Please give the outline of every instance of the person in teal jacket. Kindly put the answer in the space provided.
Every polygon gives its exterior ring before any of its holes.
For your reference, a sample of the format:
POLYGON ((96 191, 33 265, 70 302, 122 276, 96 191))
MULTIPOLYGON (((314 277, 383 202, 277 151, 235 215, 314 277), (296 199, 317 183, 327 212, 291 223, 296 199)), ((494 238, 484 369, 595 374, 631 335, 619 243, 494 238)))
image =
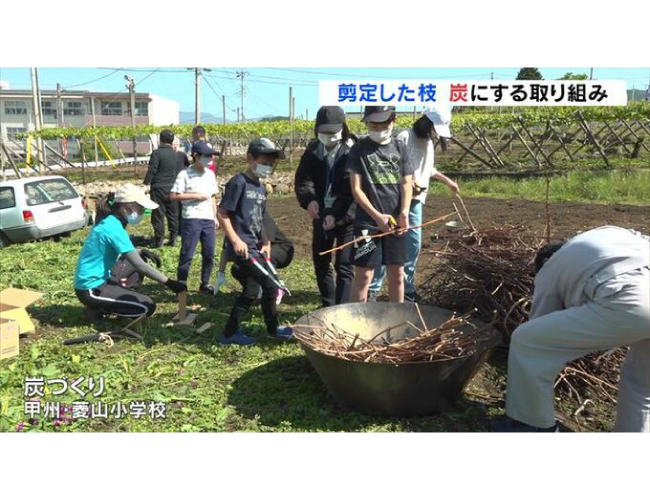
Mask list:
POLYGON ((86 307, 86 316, 93 321, 98 321, 106 314, 114 314, 127 317, 150 316, 155 312, 156 303, 148 296, 125 287, 111 274, 111 270, 121 256, 139 273, 166 286, 176 294, 187 290, 185 285, 169 278, 145 262, 140 253, 133 245, 126 230, 128 224, 138 224, 142 219, 145 209, 154 209, 158 206, 142 190, 131 183, 127 183, 103 198, 98 204, 95 224, 85 242, 78 259, 74 277, 74 286, 77 297, 86 307))

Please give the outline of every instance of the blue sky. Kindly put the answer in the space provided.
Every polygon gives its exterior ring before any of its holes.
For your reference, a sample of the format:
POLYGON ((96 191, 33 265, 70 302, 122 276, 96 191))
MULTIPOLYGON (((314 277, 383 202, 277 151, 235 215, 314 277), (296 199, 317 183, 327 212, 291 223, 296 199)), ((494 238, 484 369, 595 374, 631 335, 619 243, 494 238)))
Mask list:
MULTIPOLYGON (((520 68, 242 68, 249 74, 245 77, 246 91, 245 109, 247 120, 269 115, 288 115, 288 88, 292 85, 296 103, 296 117, 304 116, 307 110, 310 119, 314 117, 318 107, 318 81, 322 79, 387 78, 489 79, 494 72, 494 79, 514 79, 520 68)), ((126 93, 124 75, 129 74, 135 78, 137 91, 152 93, 181 102, 181 111, 194 112, 194 72, 183 68, 149 68, 47 68, 39 68, 39 79, 42 90, 55 89, 57 82, 72 90, 88 90, 126 93)), ((236 109, 240 104, 239 92, 240 82, 236 77, 237 68, 210 68, 202 85, 202 112, 221 117, 221 95, 226 94, 227 119, 236 120, 236 109)), ((650 83, 650 68, 594 68, 594 79, 625 79, 629 88, 645 89, 650 83)), ((0 80, 8 82, 12 89, 30 88, 30 68, 0 68, 0 80)), ((545 79, 559 78, 568 72, 589 74, 590 68, 539 68, 545 79)))

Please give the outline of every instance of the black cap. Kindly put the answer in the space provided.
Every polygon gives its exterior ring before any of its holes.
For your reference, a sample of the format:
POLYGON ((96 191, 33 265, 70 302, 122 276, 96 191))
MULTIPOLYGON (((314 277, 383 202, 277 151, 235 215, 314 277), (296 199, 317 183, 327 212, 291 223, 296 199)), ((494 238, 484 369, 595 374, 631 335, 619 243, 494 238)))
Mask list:
POLYGON ((192 145, 191 154, 198 154, 202 156, 208 156, 219 155, 219 153, 213 149, 204 141, 197 141, 192 145))
POLYGON ((396 112, 396 108, 393 106, 366 106, 364 109, 364 115, 362 121, 367 122, 380 123, 385 122, 391 118, 392 114, 396 112))
POLYGON ((317 132, 324 133, 337 133, 341 131, 345 122, 345 112, 341 107, 335 106, 322 106, 318 111, 316 117, 316 121, 315 123, 317 132))
POLYGON ((250 153, 254 158, 262 154, 274 155, 280 159, 284 159, 285 155, 283 150, 277 148, 273 142, 267 138, 261 137, 250 142, 248 148, 247 153, 250 153))

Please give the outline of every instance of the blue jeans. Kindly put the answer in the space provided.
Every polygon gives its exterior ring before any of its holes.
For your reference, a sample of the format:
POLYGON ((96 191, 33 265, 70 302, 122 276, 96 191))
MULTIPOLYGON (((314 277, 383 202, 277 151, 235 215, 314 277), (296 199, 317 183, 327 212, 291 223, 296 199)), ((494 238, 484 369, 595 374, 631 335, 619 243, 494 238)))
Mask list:
POLYGON ((214 220, 200 219, 183 219, 181 230, 182 242, 177 273, 177 280, 186 282, 188 277, 192 260, 199 240, 201 241, 202 268, 201 269, 201 284, 210 284, 211 280, 211 276, 214 264, 215 242, 215 225, 214 220))
MULTIPOLYGON (((420 228, 415 230, 409 230, 407 234, 407 258, 404 266, 405 282, 405 295, 415 294, 415 275, 421 244, 422 232, 420 228)), ((385 266, 379 266, 375 269, 372 282, 369 289, 370 293, 377 294, 381 291, 383 281, 386 275, 386 270, 385 266)), ((409 213, 409 224, 411 227, 420 225, 422 222, 422 204, 418 201, 413 201, 409 213)))

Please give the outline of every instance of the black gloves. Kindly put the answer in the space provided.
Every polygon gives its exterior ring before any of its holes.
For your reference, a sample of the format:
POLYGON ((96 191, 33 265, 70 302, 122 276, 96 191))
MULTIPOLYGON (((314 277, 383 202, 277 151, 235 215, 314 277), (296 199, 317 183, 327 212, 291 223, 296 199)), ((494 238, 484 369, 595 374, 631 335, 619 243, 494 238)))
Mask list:
POLYGON ((154 262, 157 268, 161 267, 162 263, 161 259, 158 254, 146 249, 139 249, 139 253, 141 257, 145 262, 150 261, 154 262))
POLYGON ((186 284, 176 280, 168 279, 168 280, 165 284, 166 288, 167 287, 176 294, 187 291, 187 286, 186 284))

